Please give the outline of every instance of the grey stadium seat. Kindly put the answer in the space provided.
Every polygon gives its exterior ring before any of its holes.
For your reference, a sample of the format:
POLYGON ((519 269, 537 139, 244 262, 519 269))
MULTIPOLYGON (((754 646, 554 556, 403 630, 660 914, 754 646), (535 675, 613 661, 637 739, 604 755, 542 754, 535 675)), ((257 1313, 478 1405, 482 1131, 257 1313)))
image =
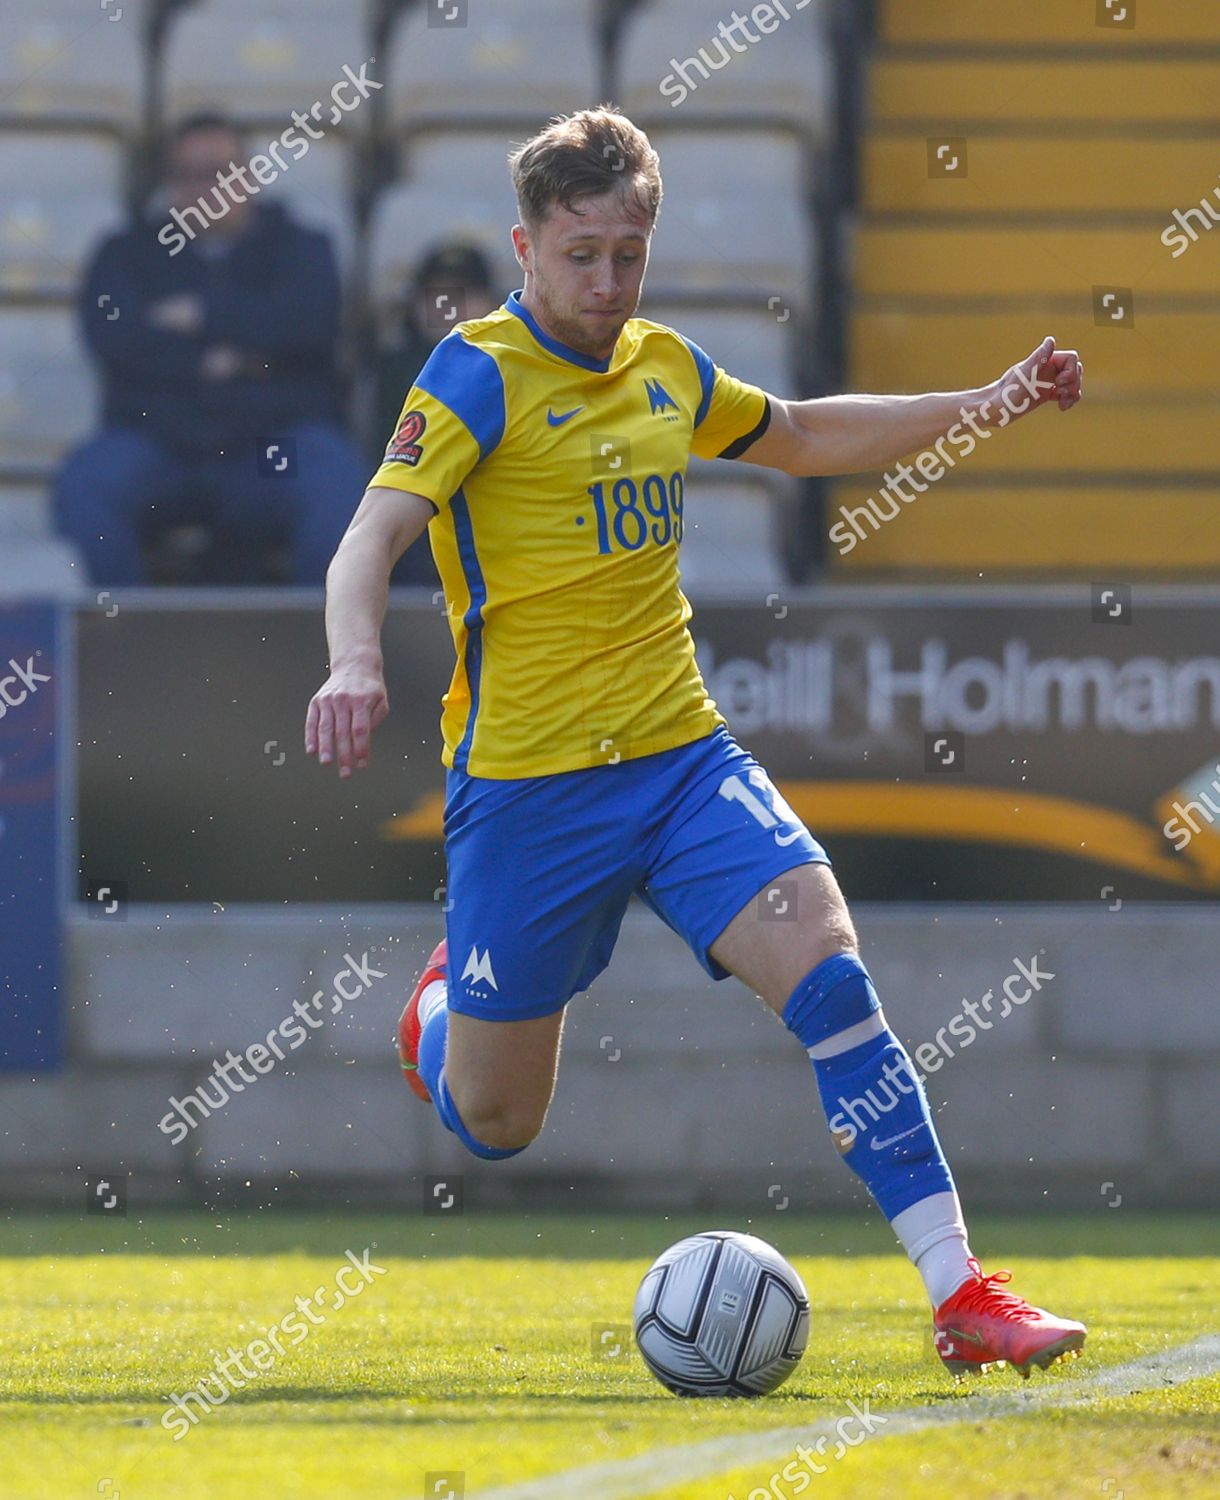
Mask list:
POLYGON ((407 177, 381 194, 375 209, 370 232, 370 269, 378 301, 394 300, 421 253, 436 243, 453 238, 468 239, 487 251, 504 286, 510 291, 521 284, 509 234, 518 216, 507 163, 511 140, 508 132, 429 132, 411 138, 406 159, 407 177))
MULTIPOLYGON (((499 0, 495 5, 472 3, 464 13, 466 25, 436 25, 437 0, 422 0, 401 19, 390 40, 388 74, 391 83, 390 116, 398 127, 409 130, 433 122, 512 117, 540 124, 552 115, 600 103, 603 81, 596 26, 600 11, 597 0, 499 0)), ((441 10, 456 11, 453 0, 444 0, 441 10)))
POLYGON ((712 595, 753 596, 762 604, 768 591, 780 587, 783 572, 776 550, 775 508, 777 496, 792 485, 784 476, 773 476, 738 465, 720 464, 717 474, 701 467, 688 474, 684 511, 685 527, 680 553, 683 590, 697 600, 712 595))
POLYGON ((8 602, 19 599, 78 599, 89 593, 86 567, 73 544, 57 536, 3 537, 4 546, 0 551, 0 601, 8 602))
MULTIPOLYGON (((732 9, 721 0, 654 0, 628 15, 620 45, 617 68, 620 100, 627 112, 644 124, 668 120, 680 125, 694 118, 714 118, 725 124, 747 115, 779 121, 817 141, 826 140, 832 118, 833 82, 830 51, 824 28, 824 0, 795 11, 795 0, 787 0, 791 18, 750 45, 736 32, 745 50, 739 53, 718 38, 720 23, 732 21, 732 9), (706 66, 700 50, 713 66, 706 66)), ((749 16, 751 6, 739 10, 749 16)))
POLYGON ((449 187, 402 182, 383 192, 376 205, 369 230, 369 266, 374 299, 380 306, 397 302, 421 257, 437 243, 452 241, 472 242, 489 256, 504 294, 519 287, 521 276, 512 253, 509 232, 515 219, 511 205, 498 211, 479 196, 456 193, 449 187))
POLYGON ((45 472, 55 464, 66 449, 86 435, 96 423, 97 385, 78 334, 76 314, 69 308, 16 308, 0 306, 0 472, 45 472))
POLYGON ((341 268, 346 272, 353 265, 357 235, 353 190, 355 172, 350 145, 341 139, 328 138, 314 143, 310 151, 261 194, 267 201, 283 202, 301 223, 328 232, 341 268))
MULTIPOLYGON (((309 115, 316 101, 324 107, 314 118, 314 129, 366 131, 370 127, 372 101, 376 94, 332 122, 331 88, 342 81, 345 64, 356 73, 367 63, 369 80, 386 82, 373 58, 367 7, 358 0, 262 0, 257 4, 217 0, 200 0, 171 22, 162 60, 163 105, 170 118, 200 107, 218 106, 241 120, 289 127, 294 109, 309 115)), ((352 100, 352 89, 345 88, 344 100, 352 100)))
POLYGON ((47 486, 14 486, 0 486, 0 600, 9 601, 21 597, 68 598, 79 595, 87 583, 87 574, 75 547, 53 533, 47 486))
POLYGON ((12 3, 0 8, 0 119, 95 124, 130 132, 138 127, 144 113, 147 0, 103 0, 90 4, 75 0, 38 0, 27 5, 12 3))
POLYGON ((653 292, 736 292, 758 299, 764 307, 773 295, 795 313, 810 304, 816 268, 816 244, 808 203, 810 186, 805 176, 808 155, 791 135, 777 131, 720 132, 656 130, 651 138, 661 157, 665 196, 650 258, 649 285, 653 292))
POLYGON ((670 326, 701 347, 713 361, 732 375, 785 398, 796 394, 792 367, 803 336, 797 332, 794 318, 782 323, 762 305, 759 311, 673 306, 644 297, 639 315, 670 326))
POLYGON ((0 292, 66 296, 73 294, 83 269, 101 237, 123 220, 123 153, 111 136, 86 136, 21 128, 0 132, 0 292))
POLYGON ((0 485, 0 544, 7 546, 21 539, 49 536, 52 527, 48 492, 45 485, 0 485))

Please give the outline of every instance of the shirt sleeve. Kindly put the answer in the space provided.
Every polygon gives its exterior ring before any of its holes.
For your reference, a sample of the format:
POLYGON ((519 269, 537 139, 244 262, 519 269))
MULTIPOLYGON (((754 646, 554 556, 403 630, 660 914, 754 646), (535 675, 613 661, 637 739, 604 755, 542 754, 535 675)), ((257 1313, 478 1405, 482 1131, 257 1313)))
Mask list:
POLYGON ((715 364, 699 346, 688 340, 684 340, 695 362, 701 383, 702 399, 695 416, 692 452, 700 458, 736 458, 765 432, 771 417, 770 399, 762 389, 737 379, 715 364))
POLYGON ((435 347, 406 397, 395 432, 387 448, 383 462, 369 484, 420 494, 440 510, 447 506, 474 468, 493 452, 503 437, 505 418, 504 381, 495 359, 454 331, 435 347))

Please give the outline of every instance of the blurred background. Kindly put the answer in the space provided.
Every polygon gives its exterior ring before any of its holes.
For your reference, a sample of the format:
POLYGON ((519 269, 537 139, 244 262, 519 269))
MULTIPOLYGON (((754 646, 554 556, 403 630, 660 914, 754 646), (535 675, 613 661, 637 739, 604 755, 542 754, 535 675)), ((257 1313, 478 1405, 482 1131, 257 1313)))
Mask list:
POLYGON ((614 99, 651 133, 667 188, 641 312, 678 327, 728 370, 781 396, 979 387, 1052 334, 1084 355, 1087 400, 1067 417, 1045 411, 902 491, 881 474, 800 483, 742 465, 692 463, 682 566, 711 693, 833 856, 893 1023, 912 1049, 1038 954, 1046 989, 951 1057, 929 1082, 949 1156, 971 1201, 1037 1207, 1216 1201, 1220 1141, 1217 895, 1220 885, 1220 232, 1220 16, 1209 0, 1155 6, 1115 0, 812 0, 744 6, 694 0, 0 0, 0 1167, 6 1197, 75 1203, 99 1174, 127 1183, 133 1201, 287 1201, 327 1194, 414 1205, 428 1175, 464 1173, 470 1200, 814 1207, 861 1200, 824 1136, 803 1058, 735 981, 713 987, 667 931, 633 911, 611 970, 572 1010, 558 1095, 543 1138, 512 1163, 474 1164, 400 1083, 391 1038, 399 1009, 444 920, 438 713, 452 650, 426 542, 399 563, 385 637, 391 704, 369 773, 341 786, 301 756, 303 709, 326 671, 321 579, 417 371, 452 323, 494 307, 517 286, 507 153, 554 114, 614 99), (204 1110, 181 1142, 157 1123, 182 1099, 321 991, 326 1024, 269 1073, 204 1110), (336 976, 353 967, 378 973, 358 1000, 332 1004, 336 976), (212 190, 233 162, 260 188, 222 206, 212 190))

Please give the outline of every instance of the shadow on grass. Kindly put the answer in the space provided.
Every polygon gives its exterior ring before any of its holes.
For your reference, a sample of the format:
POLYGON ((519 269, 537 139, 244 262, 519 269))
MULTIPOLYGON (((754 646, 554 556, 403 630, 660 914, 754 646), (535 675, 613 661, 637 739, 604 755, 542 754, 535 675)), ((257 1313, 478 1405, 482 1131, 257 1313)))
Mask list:
MULTIPOLYGON (((339 1259, 347 1249, 375 1246, 380 1256, 446 1260, 456 1257, 562 1260, 650 1261, 672 1242, 704 1229, 729 1227, 760 1235, 791 1257, 902 1255, 890 1227, 871 1209, 854 1214, 606 1213, 468 1211, 459 1217, 443 1218, 419 1214, 277 1211, 131 1211, 126 1218, 105 1219, 69 1213, 10 1208, 0 1220, 0 1257, 93 1256, 207 1257, 309 1255, 339 1259)), ((1085 1214, 971 1214, 971 1244, 985 1264, 1010 1263, 1013 1259, 1076 1256, 1214 1257, 1220 1250, 1215 1218, 1200 1213, 1152 1214, 1101 1210, 1085 1214)))

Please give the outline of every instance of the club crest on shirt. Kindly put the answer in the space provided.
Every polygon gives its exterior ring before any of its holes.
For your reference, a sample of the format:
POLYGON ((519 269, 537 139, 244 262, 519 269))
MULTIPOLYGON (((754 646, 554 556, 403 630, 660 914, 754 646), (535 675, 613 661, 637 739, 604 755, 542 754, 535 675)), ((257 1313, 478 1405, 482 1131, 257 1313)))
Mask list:
POLYGON ((387 448, 385 456, 387 462, 400 462, 413 466, 417 465, 422 454, 422 446, 420 440, 426 428, 427 420, 423 413, 416 409, 404 415, 396 433, 387 448))
MULTIPOLYGON (((676 415, 680 411, 677 404, 658 378, 645 379, 645 388, 650 402, 650 411, 652 415, 663 414, 668 410, 672 410, 676 415)), ((671 418, 665 420, 678 420, 676 416, 671 418)))

